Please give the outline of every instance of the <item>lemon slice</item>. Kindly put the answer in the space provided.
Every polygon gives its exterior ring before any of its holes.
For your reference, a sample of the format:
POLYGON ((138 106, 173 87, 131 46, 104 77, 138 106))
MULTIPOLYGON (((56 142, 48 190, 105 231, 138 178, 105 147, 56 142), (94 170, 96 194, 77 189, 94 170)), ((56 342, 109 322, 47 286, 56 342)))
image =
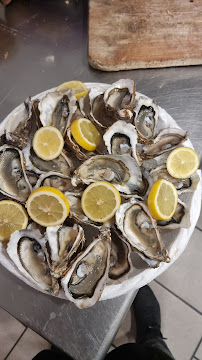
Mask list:
POLYGON ((67 199, 62 192, 52 187, 45 186, 37 189, 32 192, 29 197, 26 204, 27 209, 28 213, 32 220, 41 225, 45 227, 59 225, 63 223, 67 217, 69 213, 69 203, 67 199))
POLYGON ((75 120, 71 125, 71 132, 76 142, 82 147, 86 150, 90 151, 94 151, 99 144, 101 139, 100 133, 94 125, 90 120, 83 118, 82 118, 75 120))
POLYGON ((7 200, 4 200, 0 201, 0 241, 2 241, 9 240, 10 236, 13 232, 17 230, 26 229, 28 222, 28 216, 23 206, 14 201, 7 200))
POLYGON ((52 126, 45 126, 37 130, 34 136, 32 144, 34 150, 38 157, 42 159, 47 161, 52 160, 58 157, 62 151, 64 144, 63 136, 62 135, 60 131, 56 128, 52 126))
POLYGON ((178 201, 178 194, 176 189, 174 185, 170 182, 166 180, 162 179, 155 182, 150 191, 148 198, 148 206, 151 214, 154 219, 159 220, 169 220, 173 215, 176 209, 178 201))
POLYGON ((77 99, 87 94, 88 92, 88 90, 86 86, 83 82, 76 80, 72 80, 74 81, 65 82, 58 86, 57 91, 69 89, 70 88, 74 90, 77 99))
POLYGON ((180 147, 173 150, 168 157, 166 165, 167 165, 167 170, 171 176, 175 177, 173 178, 183 179, 187 178, 194 174, 198 168, 200 163, 200 160, 198 155, 192 148, 186 147, 180 147))
POLYGON ((82 195, 81 204, 83 211, 88 218, 96 222, 105 222, 112 218, 120 206, 121 200, 120 195, 118 191, 114 186, 107 182, 103 181, 99 181, 91 184, 85 190, 82 195))

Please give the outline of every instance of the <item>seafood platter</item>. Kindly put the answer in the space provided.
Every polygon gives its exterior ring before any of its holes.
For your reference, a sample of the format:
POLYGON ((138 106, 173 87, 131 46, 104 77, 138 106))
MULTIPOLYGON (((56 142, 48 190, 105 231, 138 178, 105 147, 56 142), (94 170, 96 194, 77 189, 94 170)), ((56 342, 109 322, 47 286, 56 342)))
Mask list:
POLYGON ((43 186, 53 187, 61 191, 69 201, 70 209, 69 215, 61 225, 44 227, 34 222, 30 218, 26 229, 15 231, 9 241, 0 241, 0 263, 24 282, 38 290, 48 294, 72 301, 79 309, 93 306, 99 300, 104 300, 116 297, 143 286, 165 271, 183 252, 193 232, 200 210, 201 198, 200 171, 185 179, 176 179, 169 174, 166 167, 166 160, 173 149, 184 146, 192 148, 188 132, 180 128, 171 116, 150 98, 135 91, 135 81, 128 79, 122 79, 112 84, 86 83, 88 91, 86 95, 77 98, 73 90, 69 89, 59 91, 55 88, 43 92, 27 100, 11 112, 0 125, 0 187, 1 199, 10 199, 22 204, 25 209, 27 200, 32 191, 43 186), (108 181, 120 192, 121 204, 112 219, 103 223, 97 223, 88 218, 82 210, 81 201, 82 194, 88 185, 98 181, 108 181), (169 180, 178 191, 178 202, 174 215, 167 221, 153 219, 147 205, 148 195, 154 183, 160 179, 169 180), (39 158, 34 151, 32 145, 33 137, 37 130, 44 126, 53 126, 60 130, 64 139, 64 147, 60 155, 54 160, 46 161, 39 158), (71 123, 78 118, 87 118, 95 125, 101 136, 100 145, 93 151, 87 151, 77 144, 71 133, 71 123))

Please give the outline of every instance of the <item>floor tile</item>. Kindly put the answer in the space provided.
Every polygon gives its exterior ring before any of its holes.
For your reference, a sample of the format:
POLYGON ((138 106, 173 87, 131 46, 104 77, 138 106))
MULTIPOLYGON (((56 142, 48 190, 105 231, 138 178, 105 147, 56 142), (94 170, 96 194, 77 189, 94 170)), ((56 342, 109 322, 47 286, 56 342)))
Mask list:
POLYGON ((9 356, 7 360, 30 360, 38 353, 43 350, 48 349, 49 349, 51 345, 44 339, 30 329, 27 329, 18 343, 9 356))
POLYGON ((202 338, 200 344, 200 345, 195 355, 195 357, 199 359, 200 360, 202 360, 202 338))
POLYGON ((185 250, 178 260, 166 271, 155 280, 157 280, 180 297, 186 301, 199 311, 202 311, 202 300, 201 285, 202 263, 201 259, 202 249, 202 232, 196 228, 185 250))
POLYGON ((167 338, 166 342, 175 359, 180 360, 189 360, 193 354, 199 342, 201 337, 202 321, 202 317, 195 311, 169 292, 155 282, 153 280, 149 285, 154 292, 159 302, 161 310, 161 328, 163 336, 167 338))
POLYGON ((202 231, 202 210, 201 210, 199 218, 196 226, 200 228, 202 231))
POLYGON ((132 309, 130 309, 127 314, 119 329, 119 330, 114 340, 113 339, 113 343, 116 347, 127 343, 134 343, 135 341, 135 333, 136 335, 135 324, 134 315, 132 309))
POLYGON ((3 360, 7 355, 14 345, 24 330, 25 328, 22 324, 9 314, 1 308, 0 309, 0 360, 3 360))

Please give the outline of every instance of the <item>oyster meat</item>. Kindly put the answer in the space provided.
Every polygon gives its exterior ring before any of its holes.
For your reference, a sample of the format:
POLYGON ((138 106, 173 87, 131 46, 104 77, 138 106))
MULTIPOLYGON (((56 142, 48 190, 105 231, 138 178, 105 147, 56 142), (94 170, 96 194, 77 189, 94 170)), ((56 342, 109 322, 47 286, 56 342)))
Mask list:
POLYGON ((0 147, 0 192, 5 195, 21 202, 25 202, 30 194, 31 192, 31 187, 30 185, 24 169, 23 158, 22 152, 18 149, 14 147, 8 145, 4 145, 0 147))
POLYGON ((15 264, 20 272, 26 277, 40 286, 43 290, 50 291, 52 286, 52 281, 44 249, 45 249, 45 240, 41 234, 39 230, 22 230, 18 231, 15 231, 11 236, 10 240, 8 244, 7 249, 8 254, 15 264))
POLYGON ((69 226, 62 226, 48 227, 46 230, 46 235, 47 241, 46 246, 48 251, 49 257, 50 266, 52 275, 57 278, 60 278, 64 272, 67 268, 70 262, 75 256, 79 252, 83 249, 85 242, 84 230, 80 225, 74 224, 73 227, 69 226))
POLYGON ((110 248, 110 237, 109 233, 101 233, 86 249, 71 265, 66 274, 61 280, 61 284, 65 292, 66 297, 75 304, 78 308, 86 308, 94 305, 99 299, 101 295, 108 277, 109 266, 110 248))
POLYGON ((169 257, 166 250, 157 227, 156 221, 152 218, 148 209, 146 205, 142 202, 134 198, 132 198, 129 202, 122 204, 119 209, 116 213, 116 222, 117 226, 122 233, 124 237, 128 240, 132 247, 143 253, 148 258, 166 262, 169 262, 169 257))
POLYGON ((135 115, 134 124, 137 130, 139 138, 139 142, 145 143, 154 138, 158 119, 158 106, 154 103, 152 99, 141 96, 137 101, 134 111, 135 115))
POLYGON ((135 127, 131 124, 125 122, 125 121, 120 120, 116 122, 105 132, 103 138, 109 154, 116 155, 123 155, 127 154, 133 156, 139 164, 139 159, 137 155, 136 144, 137 146, 137 133, 135 127))
POLYGON ((40 120, 43 126, 54 126, 59 129, 62 134, 65 135, 67 129, 70 124, 73 113, 76 111, 76 98, 73 90, 69 89, 64 92, 60 91, 52 92, 47 93, 40 101, 38 106, 40 113, 40 120))
POLYGON ((144 183, 142 179, 142 173, 140 168, 135 159, 127 155, 97 155, 87 160, 76 170, 72 179, 72 184, 75 186, 81 182, 88 184, 92 182, 101 181, 107 181, 113 184, 119 191, 128 194, 135 193, 141 194, 144 190, 144 183))
POLYGON ((55 188, 61 191, 61 192, 70 191, 71 191, 73 187, 72 188, 71 180, 69 176, 62 175, 61 173, 53 172, 47 172, 49 173, 41 174, 35 185, 35 188, 38 188, 42 186, 50 186, 55 188))
POLYGON ((155 157, 165 152, 170 151, 181 145, 184 141, 188 139, 189 132, 187 132, 181 129, 175 128, 166 128, 159 132, 159 133, 156 138, 154 138, 151 144, 146 144, 143 148, 143 152, 139 155, 144 158, 148 158, 155 157))

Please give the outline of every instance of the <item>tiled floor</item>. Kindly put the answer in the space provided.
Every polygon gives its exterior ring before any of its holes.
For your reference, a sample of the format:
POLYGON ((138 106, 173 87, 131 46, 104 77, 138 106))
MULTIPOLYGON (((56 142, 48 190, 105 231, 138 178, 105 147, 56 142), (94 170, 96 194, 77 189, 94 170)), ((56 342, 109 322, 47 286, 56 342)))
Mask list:
MULTIPOLYGON (((161 275, 154 281, 150 285, 160 303, 162 320, 162 333, 166 340, 168 346, 176 360, 202 360, 202 276, 202 263, 201 259, 202 253, 202 215, 201 213, 197 226, 185 251, 179 259, 173 264, 171 268, 161 275)), ((45 340, 31 330, 26 328, 19 322, 10 315, 0 308, 0 360, 30 360, 41 350, 50 348, 50 344, 45 340)), ((135 324, 132 310, 130 309, 117 334, 109 351, 122 344, 130 342, 135 342, 135 324)))

